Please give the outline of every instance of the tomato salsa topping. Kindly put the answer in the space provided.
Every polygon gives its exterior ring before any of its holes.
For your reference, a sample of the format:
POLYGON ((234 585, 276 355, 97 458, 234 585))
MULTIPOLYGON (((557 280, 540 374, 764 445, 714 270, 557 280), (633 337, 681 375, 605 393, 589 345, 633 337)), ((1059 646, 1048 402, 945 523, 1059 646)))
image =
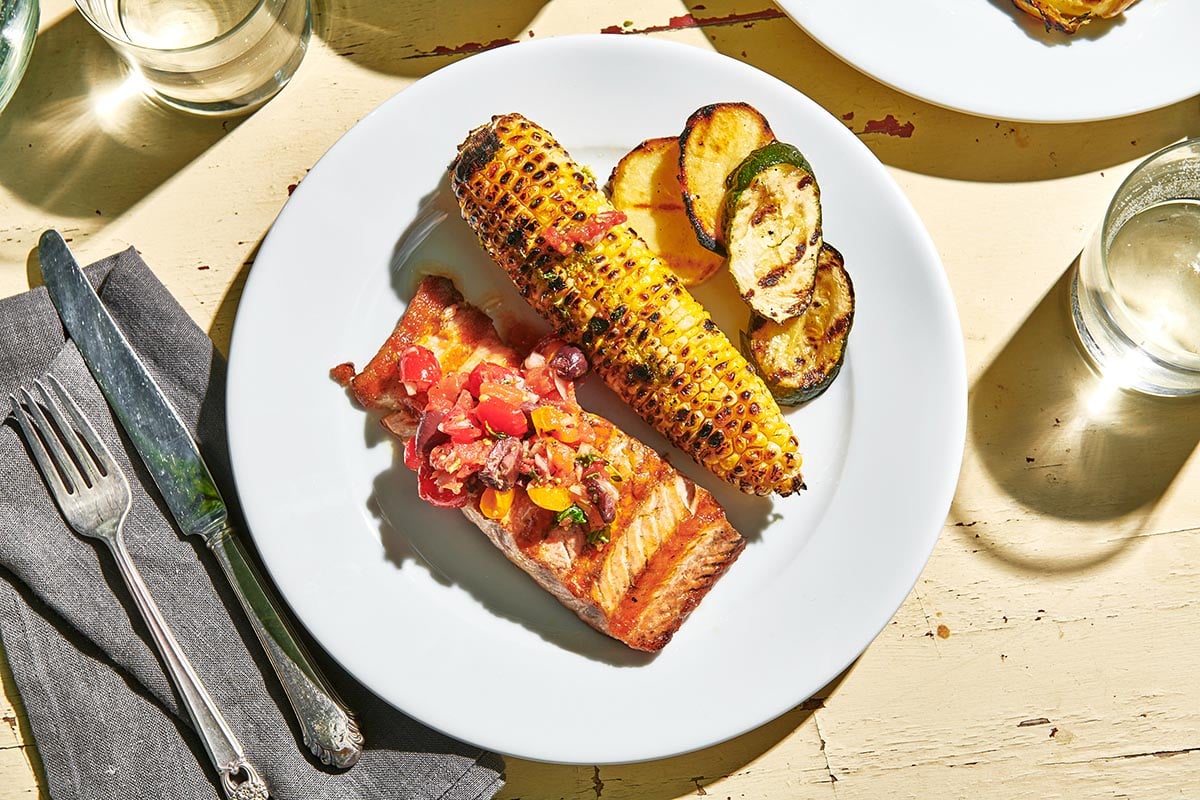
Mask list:
POLYGON ((446 373, 433 352, 422 346, 410 346, 399 355, 398 371, 406 391, 421 412, 414 435, 405 442, 402 462, 417 473, 419 497, 439 507, 460 507, 477 498, 481 513, 490 519, 504 520, 519 492, 535 505, 554 513, 559 526, 583 532, 592 545, 607 543, 619 493, 614 482, 619 480, 595 446, 596 435, 576 400, 574 382, 588 371, 583 352, 556 339, 540 343, 519 367, 483 361, 467 372, 446 373))
POLYGON ((542 236, 547 245, 553 248, 563 255, 570 255, 579 245, 586 249, 593 247, 612 228, 625 222, 628 218, 624 212, 617 210, 611 210, 585 216, 567 223, 561 227, 550 226, 542 231, 542 236))

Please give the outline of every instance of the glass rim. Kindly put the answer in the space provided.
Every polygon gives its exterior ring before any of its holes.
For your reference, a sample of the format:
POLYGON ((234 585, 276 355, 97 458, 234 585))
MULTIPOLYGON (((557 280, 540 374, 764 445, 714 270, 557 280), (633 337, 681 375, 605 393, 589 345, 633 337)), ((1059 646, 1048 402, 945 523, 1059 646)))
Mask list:
MULTIPOLYGON (((1106 207, 1102 227, 1103 241, 1106 241, 1114 219, 1118 201, 1138 176, 1147 170, 1153 163, 1162 159, 1177 150, 1192 147, 1197 148, 1197 158, 1200 159, 1200 135, 1183 139, 1163 147, 1148 155, 1135 166, 1122 181, 1111 197, 1106 207)), ((1105 271, 1107 274, 1107 247, 1102 250, 1105 264, 1105 271)))
POLYGON ((16 92, 23 78, 35 47, 41 12, 39 0, 27 0, 26 4, 5 2, 0 4, 0 30, 7 29, 9 25, 19 22, 22 13, 28 15, 24 21, 26 35, 13 43, 9 52, 11 72, 8 76, 0 80, 0 112, 5 108, 16 92))
POLYGON ((1140 161, 1122 181, 1114 192, 1106 207, 1103 220, 1093 245, 1098 247, 1098 260, 1104 285, 1111 297, 1111 302, 1104 304, 1112 324, 1122 335, 1160 365, 1175 371, 1200 374, 1200 353, 1168 353, 1148 338, 1145 327, 1133 317, 1122 298, 1116 294, 1109 266, 1109 243, 1119 201, 1133 182, 1153 164, 1179 150, 1190 148, 1196 148, 1196 160, 1200 162, 1200 136, 1183 139, 1160 148, 1140 161), (1134 342, 1131 331, 1142 336, 1142 343, 1134 342))
POLYGON ((202 42, 184 47, 157 48, 140 45, 111 31, 95 19, 85 6, 83 0, 75 0, 76 8, 88 23, 109 42, 122 48, 146 53, 165 54, 185 54, 208 48, 233 36, 243 29, 258 12, 270 2, 277 2, 277 0, 258 0, 234 26, 219 34, 202 42))

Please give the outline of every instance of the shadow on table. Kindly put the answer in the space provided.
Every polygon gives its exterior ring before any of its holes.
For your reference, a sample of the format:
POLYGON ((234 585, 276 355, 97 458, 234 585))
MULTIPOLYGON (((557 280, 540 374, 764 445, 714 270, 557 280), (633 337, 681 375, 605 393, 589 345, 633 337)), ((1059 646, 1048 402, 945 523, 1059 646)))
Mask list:
MULTIPOLYGON (((865 75, 833 55, 784 15, 744 21, 737 0, 691 0, 686 4, 714 47, 720 52, 776 76, 801 91, 843 122, 885 164, 917 173, 951 179, 988 182, 1036 181, 1089 173, 1142 158, 1161 147, 1200 130, 1200 103, 1194 98, 1158 110, 1114 120, 1068 124, 1035 124, 998 121, 945 109, 908 96, 865 75)), ((903 47, 898 47, 896 58, 903 58, 903 47)))
MULTIPOLYGON (((1120 389, 1095 373, 1083 353, 1070 318, 1069 295, 1073 267, 1056 283, 977 380, 969 393, 969 453, 974 452, 991 482, 1015 502, 1005 522, 978 523, 973 516, 983 513, 971 494, 973 482, 963 480, 951 514, 960 531, 992 555, 1015 566, 1041 572, 1072 572, 1090 569, 1121 553, 1143 530, 1148 517, 1200 441, 1200 399, 1152 397, 1120 389), (1024 511, 1040 520, 1027 528, 1024 511), (1045 517, 1058 522, 1048 526, 1045 517)), ((1000 519, 1004 511, 987 508, 989 520, 1000 519)))
MULTIPOLYGON (((478 52, 513 43, 520 39, 547 0, 516 0, 500 3, 489 0, 466 0, 450 3, 433 0, 399 0, 395 2, 376 2, 372 0, 313 0, 313 32, 335 52, 359 66, 378 72, 409 77, 422 77, 449 63, 478 52)), ((527 80, 530 76, 509 76, 515 80, 527 80)))
MULTIPOLYGON (((802 704, 753 730, 726 742, 683 755, 636 764, 593 767, 582 767, 535 763, 509 757, 510 781, 501 794, 513 798, 576 797, 582 795, 580 779, 589 780, 597 797, 605 796, 606 775, 619 772, 620 780, 614 779, 608 788, 618 797, 636 797, 640 800, 672 800, 676 798, 697 796, 728 797, 719 787, 707 788, 740 771, 769 752, 807 723, 834 693, 853 668, 853 665, 802 704)), ((826 764, 814 768, 811 760, 799 756, 791 766, 792 785, 831 784, 835 779, 826 764)))
POLYGON ((79 218, 82 231, 100 227, 96 220, 115 217, 135 204, 224 136, 238 121, 201 118, 155 105, 138 91, 119 58, 76 11, 40 32, 25 77, 0 119, 0 184, 24 200, 54 215, 79 218))

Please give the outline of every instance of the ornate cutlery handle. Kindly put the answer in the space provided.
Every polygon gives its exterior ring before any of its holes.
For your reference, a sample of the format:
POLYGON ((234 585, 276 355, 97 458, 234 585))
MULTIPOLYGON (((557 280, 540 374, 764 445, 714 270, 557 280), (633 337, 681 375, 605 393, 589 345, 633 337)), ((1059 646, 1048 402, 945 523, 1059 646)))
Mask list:
POLYGON ((222 786, 229 800, 267 800, 269 796, 267 785, 247 760, 241 745, 231 730, 172 633, 129 555, 120 535, 105 538, 121 573, 147 625, 210 758, 220 773, 222 786))
POLYGON ((275 599, 271 597, 230 525, 226 524, 205 538, 221 565, 276 672, 300 724, 304 742, 324 764, 347 768, 356 763, 361 755, 363 738, 356 721, 318 670, 307 652, 291 630, 275 599))

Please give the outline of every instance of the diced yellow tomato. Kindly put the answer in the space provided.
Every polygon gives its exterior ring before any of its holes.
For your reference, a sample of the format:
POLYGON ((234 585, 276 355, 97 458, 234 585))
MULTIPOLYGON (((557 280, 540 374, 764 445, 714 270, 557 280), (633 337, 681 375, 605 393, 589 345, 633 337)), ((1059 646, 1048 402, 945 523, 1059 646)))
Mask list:
POLYGON ((489 487, 485 489, 480 498, 480 512, 489 519, 501 519, 507 514, 512 504, 515 492, 512 488, 502 491, 497 490, 489 487))
POLYGON ((553 484, 533 484, 527 487, 526 491, 531 501, 539 507, 556 512, 562 511, 572 505, 573 500, 567 488, 553 484))
POLYGON ((574 415, 551 405, 541 405, 530 414, 533 422, 539 433, 552 436, 562 442, 568 444, 577 444, 580 440, 578 422, 574 415))

